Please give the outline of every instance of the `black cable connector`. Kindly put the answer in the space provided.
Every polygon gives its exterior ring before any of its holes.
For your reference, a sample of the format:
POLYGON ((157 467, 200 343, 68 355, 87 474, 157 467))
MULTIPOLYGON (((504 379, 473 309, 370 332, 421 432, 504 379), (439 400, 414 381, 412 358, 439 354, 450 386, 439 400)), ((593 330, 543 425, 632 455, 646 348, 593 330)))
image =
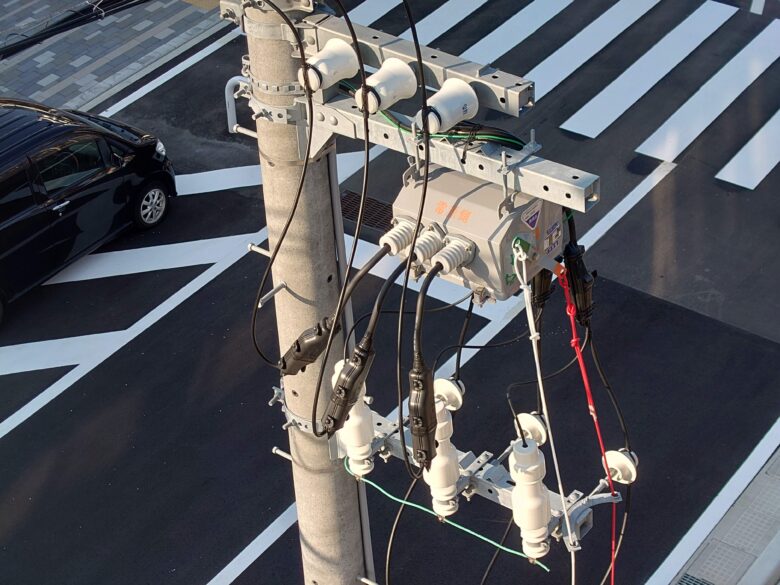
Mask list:
MULTIPOLYGON (((327 317, 314 326, 301 333, 279 362, 279 369, 283 375, 294 375, 305 370, 306 366, 316 361, 325 349, 334 322, 327 317)), ((340 330, 340 324, 336 321, 334 334, 340 330)))
POLYGON ((531 282, 532 294, 532 302, 536 311, 543 309, 546 303, 552 295, 553 290, 552 277, 553 275, 551 271, 546 269, 543 269, 533 277, 531 282))
POLYGON ((364 337, 354 349, 351 357, 343 366, 332 391, 330 401, 326 410, 322 423, 329 437, 343 427, 350 411, 358 399, 359 394, 372 365, 375 355, 370 339, 364 337))
POLYGON ((437 425, 433 387, 433 377, 432 370, 426 367, 419 353, 415 357, 413 366, 409 374, 410 386, 409 409, 409 424, 412 436, 412 445, 414 457, 420 466, 426 469, 430 469, 431 462, 436 454, 435 433, 437 425))
POLYGON ((589 326, 593 310, 593 304, 592 291, 594 283, 594 273, 590 273, 585 266, 584 257, 585 248, 570 241, 564 249, 564 261, 573 294, 573 298, 576 309, 576 318, 579 324, 585 327, 589 326))

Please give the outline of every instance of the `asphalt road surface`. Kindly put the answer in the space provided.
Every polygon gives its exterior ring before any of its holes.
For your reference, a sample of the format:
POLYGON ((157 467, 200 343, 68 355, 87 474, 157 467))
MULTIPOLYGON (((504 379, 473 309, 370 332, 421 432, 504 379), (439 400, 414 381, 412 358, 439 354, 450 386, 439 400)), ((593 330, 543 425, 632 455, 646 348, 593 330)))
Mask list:
MULTIPOLYGON (((245 38, 211 38, 177 61, 197 56, 175 77, 158 71, 96 108, 155 133, 164 140, 184 190, 167 221, 153 232, 129 234, 79 262, 11 306, 0 336, 0 583, 15 585, 299 583, 301 572, 289 465, 270 450, 287 444, 282 414, 267 406, 276 378, 255 355, 249 337, 249 314, 265 258, 245 252, 247 241, 264 241, 264 210, 254 141, 226 133, 223 91, 228 78, 239 73, 245 38)), ((641 464, 624 545, 617 566, 618 584, 641 584, 652 574, 778 418, 780 376, 780 258, 771 239, 780 227, 780 170, 740 167, 739 153, 747 143, 772 153, 773 123, 780 105, 779 22, 772 6, 762 15, 703 0, 491 0, 480 2, 422 0, 414 4, 429 44, 454 54, 466 54, 537 81, 538 103, 519 120, 489 119, 522 135, 535 128, 544 157, 601 175, 602 199, 592 212, 577 218, 590 269, 596 269, 594 330, 604 364, 621 401, 641 464), (723 67, 750 70, 721 84, 723 67), (700 33, 688 33, 665 39, 667 32, 684 25, 700 33), (611 111, 615 121, 598 130, 598 116, 611 111)), ((515 433, 503 394, 508 383, 534 377, 530 348, 523 342, 469 354, 461 375, 469 391, 452 439, 460 450, 501 452, 515 433)), ((493 550, 488 546, 412 510, 402 520, 394 548, 393 583, 478 583, 493 550)), ((578 374, 572 369, 548 386, 566 488, 589 491, 600 478, 599 457, 578 374)), ((550 576, 520 559, 502 555, 489 583, 565 583, 569 557, 560 543, 549 554, 550 576)), ((609 562, 609 507, 602 507, 578 557, 579 584, 598 583, 609 562)), ((497 342, 523 333, 526 319, 512 300, 476 312, 470 330, 497 342)), ((545 310, 543 365, 550 372, 571 358, 561 290, 545 310)), ((499 539, 510 511, 476 498, 461 505, 457 521, 499 539)), ((456 340, 466 305, 427 317, 424 343, 429 356, 456 340)), ((385 152, 371 166, 371 197, 390 202, 400 186, 403 157, 385 152)), ((376 570, 381 575, 395 504, 368 491, 376 570)), ((377 28, 400 35, 407 29, 400 4, 367 0, 347 3, 377 28)), ((394 408, 393 360, 377 359, 367 383, 377 411, 385 415, 394 408)), ((400 497, 409 483, 401 462, 378 463, 371 478, 400 497)), ((597 387, 596 398, 609 447, 623 442, 605 394, 597 387)), ((380 273, 358 288, 355 315, 368 311, 382 282, 380 273)), ((261 311, 258 328, 262 347, 275 349, 274 310, 261 311)), ((387 318, 378 338, 378 355, 393 355, 394 327, 387 318)), ((456 287, 438 286, 429 302, 439 307, 463 295, 456 287)), ((342 187, 358 190, 360 177, 342 172, 342 187)), ((532 409, 534 398, 517 394, 518 408, 532 409)), ((342 158, 345 170, 357 170, 355 155, 342 158)), ((426 486, 420 485, 413 498, 427 505, 426 486)), ((361 145, 343 141, 339 152, 357 151, 361 145)), ((548 486, 554 480, 548 455, 548 486)), ((507 545, 520 546, 515 532, 507 545)))

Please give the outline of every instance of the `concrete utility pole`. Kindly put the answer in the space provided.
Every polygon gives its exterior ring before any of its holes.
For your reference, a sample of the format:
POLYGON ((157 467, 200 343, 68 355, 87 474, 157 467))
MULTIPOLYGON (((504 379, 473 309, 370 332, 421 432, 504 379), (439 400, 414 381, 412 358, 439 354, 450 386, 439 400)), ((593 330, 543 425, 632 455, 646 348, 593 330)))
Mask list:
MULTIPOLYGON (((288 431, 305 581, 307 585, 353 585, 366 575, 361 529, 358 486, 342 467, 340 460, 331 458, 327 436, 319 438, 292 425, 288 431)), ((305 188, 293 222, 273 267, 273 284, 286 283, 288 290, 275 296, 279 345, 283 353, 299 334, 335 311, 341 282, 334 234, 339 234, 340 208, 334 210, 331 189, 339 184, 335 174, 335 148, 327 149, 308 165, 305 188)), ((297 75, 300 64, 297 51, 280 31, 286 25, 272 9, 246 8, 244 20, 248 43, 253 96, 262 103, 275 107, 292 107, 295 97, 304 93, 298 84, 297 75)), ((295 124, 281 124, 258 118, 257 129, 269 245, 273 248, 292 206, 302 169, 300 141, 305 141, 305 133, 299 133, 295 124)), ((297 419, 310 420, 318 369, 313 363, 306 371, 290 378, 285 388, 286 407, 297 419)), ((323 413, 330 397, 330 377, 338 352, 332 352, 332 361, 327 364, 318 410, 323 413)), ((333 347, 340 347, 342 342, 337 339, 333 347)), ((294 22, 297 14, 289 12, 294 22)))

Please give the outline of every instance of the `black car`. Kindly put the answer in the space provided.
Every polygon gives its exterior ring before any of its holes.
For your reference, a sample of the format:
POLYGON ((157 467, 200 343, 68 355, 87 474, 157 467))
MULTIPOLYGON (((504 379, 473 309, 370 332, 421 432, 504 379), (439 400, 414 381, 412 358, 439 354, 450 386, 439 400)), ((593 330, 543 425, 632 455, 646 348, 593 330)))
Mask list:
POLYGON ((118 122, 83 112, 60 110, 22 100, 0 99, 0 321, 5 305, 83 255, 87 254, 133 225, 141 229, 153 228, 166 216, 172 196, 176 196, 174 170, 161 142, 150 134, 118 122))

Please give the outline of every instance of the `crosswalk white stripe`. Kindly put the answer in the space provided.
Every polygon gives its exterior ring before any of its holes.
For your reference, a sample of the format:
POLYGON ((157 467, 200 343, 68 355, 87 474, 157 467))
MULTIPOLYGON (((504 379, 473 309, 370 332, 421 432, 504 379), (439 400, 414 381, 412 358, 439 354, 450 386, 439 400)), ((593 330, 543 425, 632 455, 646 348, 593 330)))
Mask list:
POLYGON ((751 84, 780 56, 780 20, 773 20, 767 27, 711 78, 680 108, 638 148, 636 152, 667 161, 673 161, 751 84))
POLYGON ((564 123, 560 128, 592 138, 596 137, 616 120, 703 42, 728 20, 739 9, 712 0, 708 0, 634 63, 614 81, 564 123))
POLYGON ((182 196, 205 193, 228 189, 233 189, 258 185, 262 183, 259 165, 248 165, 210 171, 178 175, 176 177, 176 187, 178 195, 182 196))
POLYGON ((614 5, 541 63, 532 69, 525 77, 535 82, 535 93, 537 101, 555 88, 581 66, 589 60, 657 4, 661 0, 622 0, 614 5))
POLYGON ((772 117, 739 151, 716 176, 716 178, 750 189, 755 189, 780 161, 780 111, 777 111, 772 117))
POLYGON ((376 21, 387 13, 396 6, 400 4, 402 0, 366 0, 349 12, 349 17, 357 23, 368 26, 376 21))
POLYGON ((751 13, 762 14, 765 6, 765 0, 752 0, 750 9, 751 13))
MULTIPOLYGON (((427 45, 460 22, 484 4, 488 0, 450 0, 416 24, 418 39, 422 45, 427 45)), ((402 39, 412 40, 411 28, 400 35, 402 39)))
POLYGON ((572 0, 535 0, 499 26, 467 50, 460 55, 464 58, 477 63, 487 64, 501 56, 496 49, 506 47, 505 52, 518 45, 535 32, 574 1, 572 0))

